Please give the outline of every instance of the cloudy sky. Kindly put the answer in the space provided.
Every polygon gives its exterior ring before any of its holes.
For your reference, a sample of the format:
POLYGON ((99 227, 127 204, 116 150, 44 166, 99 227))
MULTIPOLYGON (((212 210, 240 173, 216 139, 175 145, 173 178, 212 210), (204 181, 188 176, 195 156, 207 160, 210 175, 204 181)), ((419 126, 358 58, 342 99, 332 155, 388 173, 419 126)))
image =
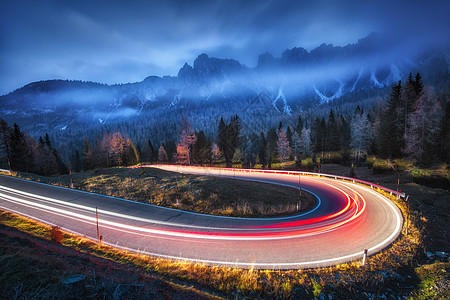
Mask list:
POLYGON ((399 44, 406 45, 411 49, 426 45, 450 46, 450 0, 371 1, 351 0, 340 1, 328 0, 302 1, 225 0, 221 1, 165 0, 158 1, 134 0, 121 1, 109 0, 39 0, 4 0, 1 5, 0 18, 0 94, 5 94, 30 82, 49 79, 72 79, 111 83, 123 83, 140 81, 150 75, 176 75, 180 67, 186 62, 190 64, 201 53, 221 58, 233 58, 250 67, 256 66, 258 54, 268 51, 277 57, 284 49, 300 46, 310 50, 325 42, 341 46, 353 43, 372 32, 387 33, 395 37, 399 44))

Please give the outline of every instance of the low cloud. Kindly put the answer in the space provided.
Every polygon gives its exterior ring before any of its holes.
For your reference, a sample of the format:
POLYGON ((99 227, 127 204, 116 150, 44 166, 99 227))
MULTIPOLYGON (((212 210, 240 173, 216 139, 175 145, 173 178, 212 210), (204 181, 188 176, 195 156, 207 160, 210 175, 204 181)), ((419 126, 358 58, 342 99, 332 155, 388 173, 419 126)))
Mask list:
POLYGON ((192 63, 196 56, 204 52, 216 57, 236 59, 250 67, 255 67, 259 54, 268 51, 279 57, 285 48, 302 47, 310 50, 325 42, 341 46, 352 43, 374 31, 390 36, 391 43, 386 48, 401 48, 407 51, 416 52, 430 46, 449 47, 450 42, 448 32, 450 25, 448 14, 450 2, 441 0, 426 3, 422 1, 390 1, 384 0, 372 2, 351 0, 335 1, 294 2, 285 0, 277 1, 194 1, 172 0, 159 2, 138 0, 130 1, 66 1, 49 0, 39 1, 26 0, 4 2, 0 16, 0 83, 0 92, 10 91, 30 81, 50 79, 55 77, 108 82, 141 80, 150 75, 175 75, 184 62, 192 63))

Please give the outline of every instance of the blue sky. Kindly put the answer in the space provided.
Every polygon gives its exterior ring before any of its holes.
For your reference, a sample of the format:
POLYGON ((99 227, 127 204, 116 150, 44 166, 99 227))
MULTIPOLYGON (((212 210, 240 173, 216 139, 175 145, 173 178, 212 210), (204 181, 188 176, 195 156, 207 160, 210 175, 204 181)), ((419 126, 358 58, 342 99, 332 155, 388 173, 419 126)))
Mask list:
POLYGON ((0 94, 5 94, 30 82, 49 79, 71 79, 93 81, 105 83, 123 83, 140 81, 150 75, 175 75, 185 62, 191 64, 196 57, 202 53, 221 58, 233 58, 250 67, 255 67, 259 54, 268 51, 277 57, 287 48, 302 47, 310 50, 324 43, 344 46, 366 36, 372 32, 377 32, 395 37, 396 44, 385 46, 411 51, 426 46, 443 46, 449 49, 450 23, 450 1, 437 0, 419 1, 356 1, 352 0, 338 1, 327 0, 307 1, 232 1, 195 1, 185 0, 147 1, 141 0, 113 1, 19 0, 2 1, 0 15, 0 94))

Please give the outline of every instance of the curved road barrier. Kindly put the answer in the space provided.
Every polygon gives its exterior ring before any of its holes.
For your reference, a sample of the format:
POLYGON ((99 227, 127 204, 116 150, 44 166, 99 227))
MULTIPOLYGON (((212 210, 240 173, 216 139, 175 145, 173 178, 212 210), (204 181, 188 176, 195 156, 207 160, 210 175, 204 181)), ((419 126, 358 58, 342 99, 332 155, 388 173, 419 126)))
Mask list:
POLYGON ((69 189, 22 180, 6 176, 0 176, 0 207, 62 228, 97 241, 97 223, 96 212, 98 212, 98 227, 103 243, 134 251, 165 258, 216 265, 246 268, 288 269, 327 266, 362 259, 366 248, 369 255, 378 252, 393 242, 401 232, 403 220, 399 209, 390 200, 366 186, 354 183, 352 179, 320 174, 278 171, 195 167, 185 166, 155 165, 151 166, 171 171, 265 182, 298 188, 300 179, 302 190, 306 190, 317 198, 317 206, 308 212, 286 217, 272 218, 242 218, 215 216, 177 210, 69 189))

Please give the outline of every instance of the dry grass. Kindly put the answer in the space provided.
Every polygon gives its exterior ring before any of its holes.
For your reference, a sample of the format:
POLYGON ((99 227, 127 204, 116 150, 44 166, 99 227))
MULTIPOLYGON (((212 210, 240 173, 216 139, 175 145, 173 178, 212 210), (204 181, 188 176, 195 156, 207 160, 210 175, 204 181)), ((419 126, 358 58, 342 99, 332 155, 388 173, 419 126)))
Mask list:
MULTIPOLYGON (((287 215, 296 213, 299 194, 297 189, 270 184, 221 178, 182 174, 151 168, 132 169, 118 168, 112 168, 73 174, 74 187, 89 192, 102 194, 155 205, 216 215, 243 217, 261 217, 287 215)), ((43 177, 30 174, 19 174, 23 177, 42 182, 70 187, 70 180, 68 176, 43 177)), ((305 192, 302 196, 302 203, 300 211, 306 211, 311 209, 315 206, 316 200, 313 196, 305 192)))
POLYGON ((185 285, 168 281, 154 272, 145 272, 139 271, 138 261, 122 252, 105 247, 101 248, 92 241, 69 234, 60 230, 11 213, 0 211, 0 299, 112 299, 115 291, 119 284, 142 285, 143 289, 129 293, 124 297, 136 299, 219 299, 215 296, 185 285), (60 282, 64 279, 75 275, 81 275, 86 276, 83 294, 74 294, 64 289, 60 282), (56 244, 55 239, 60 241, 62 245, 56 244), (14 227, 21 228, 18 231, 14 227))

